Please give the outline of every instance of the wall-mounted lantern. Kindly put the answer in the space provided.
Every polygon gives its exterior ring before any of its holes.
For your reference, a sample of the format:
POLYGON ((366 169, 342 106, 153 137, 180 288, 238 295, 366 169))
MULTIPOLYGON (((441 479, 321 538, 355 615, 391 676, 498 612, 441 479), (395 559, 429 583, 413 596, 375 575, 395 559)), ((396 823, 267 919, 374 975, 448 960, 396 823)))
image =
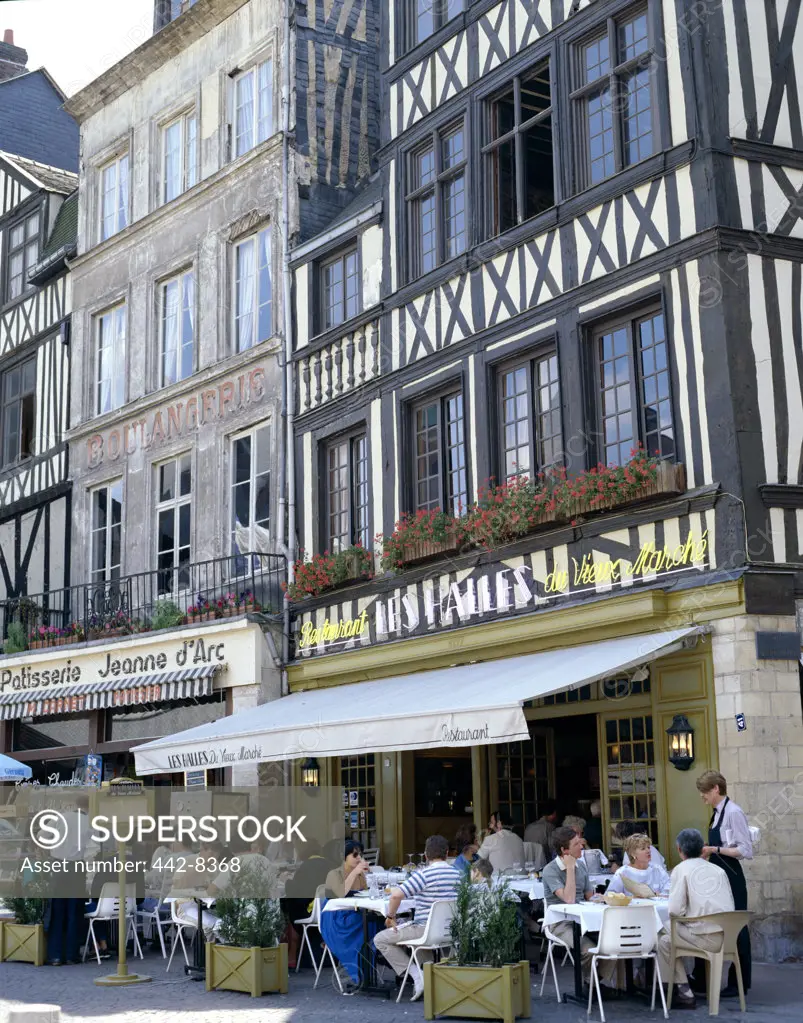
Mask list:
POLYGON ((689 770, 694 760, 694 750, 693 741, 694 731, 685 715, 679 714, 674 716, 672 724, 666 731, 669 738, 669 761, 679 770, 689 770))

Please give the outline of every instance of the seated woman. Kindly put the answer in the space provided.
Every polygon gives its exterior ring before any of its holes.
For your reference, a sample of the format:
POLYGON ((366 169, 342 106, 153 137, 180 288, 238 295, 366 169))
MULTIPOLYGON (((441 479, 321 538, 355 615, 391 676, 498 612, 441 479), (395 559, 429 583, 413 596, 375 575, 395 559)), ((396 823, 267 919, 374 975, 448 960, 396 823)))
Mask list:
POLYGON ((642 834, 634 834, 625 839, 624 847, 630 863, 619 868, 608 886, 607 893, 623 893, 643 897, 668 893, 670 878, 665 868, 652 862, 650 858, 652 846, 649 836, 642 834))
MULTIPOLYGON (((623 865, 628 865, 629 859, 624 845, 627 838, 635 834, 645 834, 644 825, 631 820, 624 820, 617 823, 614 830, 614 843, 620 845, 623 851, 623 865)), ((651 845, 650 862, 654 864, 665 868, 666 863, 665 859, 658 849, 651 845)))
MULTIPOLYGON (((364 935, 362 914, 348 910, 322 912, 320 930, 324 943, 346 970, 351 980, 356 984, 360 981, 360 959, 363 952, 364 935)), ((362 858, 363 846, 355 840, 346 840, 343 865, 329 871, 326 878, 326 899, 354 897, 355 893, 368 889, 365 872, 370 871, 370 865, 362 858)), ((373 949, 373 936, 382 926, 381 916, 369 913, 369 947, 373 949)))
POLYGON ((455 868, 467 875, 472 867, 479 859, 478 854, 479 842, 477 836, 477 828, 475 824, 462 826, 458 831, 455 840, 455 846, 458 850, 458 854, 453 864, 455 868))

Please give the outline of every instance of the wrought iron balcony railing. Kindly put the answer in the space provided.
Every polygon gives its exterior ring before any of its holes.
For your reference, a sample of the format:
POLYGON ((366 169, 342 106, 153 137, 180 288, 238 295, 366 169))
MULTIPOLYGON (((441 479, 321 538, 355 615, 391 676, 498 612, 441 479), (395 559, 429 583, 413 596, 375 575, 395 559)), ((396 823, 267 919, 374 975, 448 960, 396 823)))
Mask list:
POLYGON ((133 575, 97 579, 67 588, 13 597, 0 602, 0 625, 6 654, 25 647, 59 646, 88 639, 138 633, 178 626, 186 622, 205 621, 256 611, 275 615, 283 610, 286 561, 281 555, 248 553, 194 563, 185 563, 133 575))

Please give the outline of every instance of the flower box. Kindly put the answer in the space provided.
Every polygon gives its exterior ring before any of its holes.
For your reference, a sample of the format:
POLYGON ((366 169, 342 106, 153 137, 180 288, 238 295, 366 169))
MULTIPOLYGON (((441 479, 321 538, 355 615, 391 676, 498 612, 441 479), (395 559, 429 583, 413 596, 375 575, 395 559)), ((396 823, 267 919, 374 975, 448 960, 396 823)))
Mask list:
POLYGON ((288 993, 288 946, 284 944, 267 948, 254 947, 248 948, 206 943, 206 990, 226 990, 250 993, 253 998, 269 992, 288 993))
POLYGON ((197 623, 209 621, 215 619, 216 613, 212 610, 196 613, 189 613, 187 616, 188 623, 197 623))
POLYGON ((99 639, 119 637, 129 634, 129 630, 121 627, 118 627, 109 629, 99 628, 89 628, 89 635, 90 639, 99 639))
POLYGON ((456 533, 450 531, 444 540, 419 540, 404 546, 404 561, 407 566, 425 562, 448 554, 456 553, 459 549, 459 545, 456 533))
POLYGON ((29 649, 35 650, 44 648, 49 645, 46 640, 29 640, 29 649))
POLYGON ((465 1019, 494 1019, 512 1023, 518 1018, 531 1018, 530 965, 526 960, 497 968, 489 966, 459 966, 450 962, 426 963, 424 967, 424 1019, 431 1020, 441 1016, 465 1019))
POLYGON ((42 966, 45 961, 45 933, 43 924, 21 924, 4 921, 0 926, 0 962, 24 962, 31 963, 36 966, 42 966))

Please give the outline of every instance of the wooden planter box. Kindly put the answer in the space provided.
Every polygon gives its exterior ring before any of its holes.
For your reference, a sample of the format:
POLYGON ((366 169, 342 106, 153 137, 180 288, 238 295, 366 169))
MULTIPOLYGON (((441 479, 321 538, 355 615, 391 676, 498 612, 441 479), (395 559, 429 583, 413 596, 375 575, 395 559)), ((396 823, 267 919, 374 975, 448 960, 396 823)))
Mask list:
POLYGON ((430 1020, 441 1016, 465 1019, 489 1019, 502 1020, 506 1023, 514 1023, 516 1018, 531 1018, 530 964, 526 961, 497 968, 482 966, 459 966, 449 963, 426 963, 424 967, 424 1018, 430 1020))
POLYGON ((216 616, 215 611, 211 610, 200 613, 187 615, 187 619, 188 623, 196 623, 214 620, 216 616))
POLYGON ((27 962, 37 966, 42 966, 45 961, 46 947, 44 926, 40 924, 28 925, 6 922, 0 923, 0 962, 27 962))
POLYGON ((269 948, 242 948, 211 943, 206 943, 206 990, 228 990, 249 993, 254 997, 270 992, 288 993, 288 945, 282 944, 269 948))
POLYGON ((458 551, 457 535, 451 532, 444 541, 418 541, 404 547, 404 559, 405 565, 412 565, 428 561, 442 556, 446 554, 452 554, 458 551))
POLYGON ((43 640, 30 640, 28 645, 31 650, 41 649, 47 646, 47 641, 43 640))

